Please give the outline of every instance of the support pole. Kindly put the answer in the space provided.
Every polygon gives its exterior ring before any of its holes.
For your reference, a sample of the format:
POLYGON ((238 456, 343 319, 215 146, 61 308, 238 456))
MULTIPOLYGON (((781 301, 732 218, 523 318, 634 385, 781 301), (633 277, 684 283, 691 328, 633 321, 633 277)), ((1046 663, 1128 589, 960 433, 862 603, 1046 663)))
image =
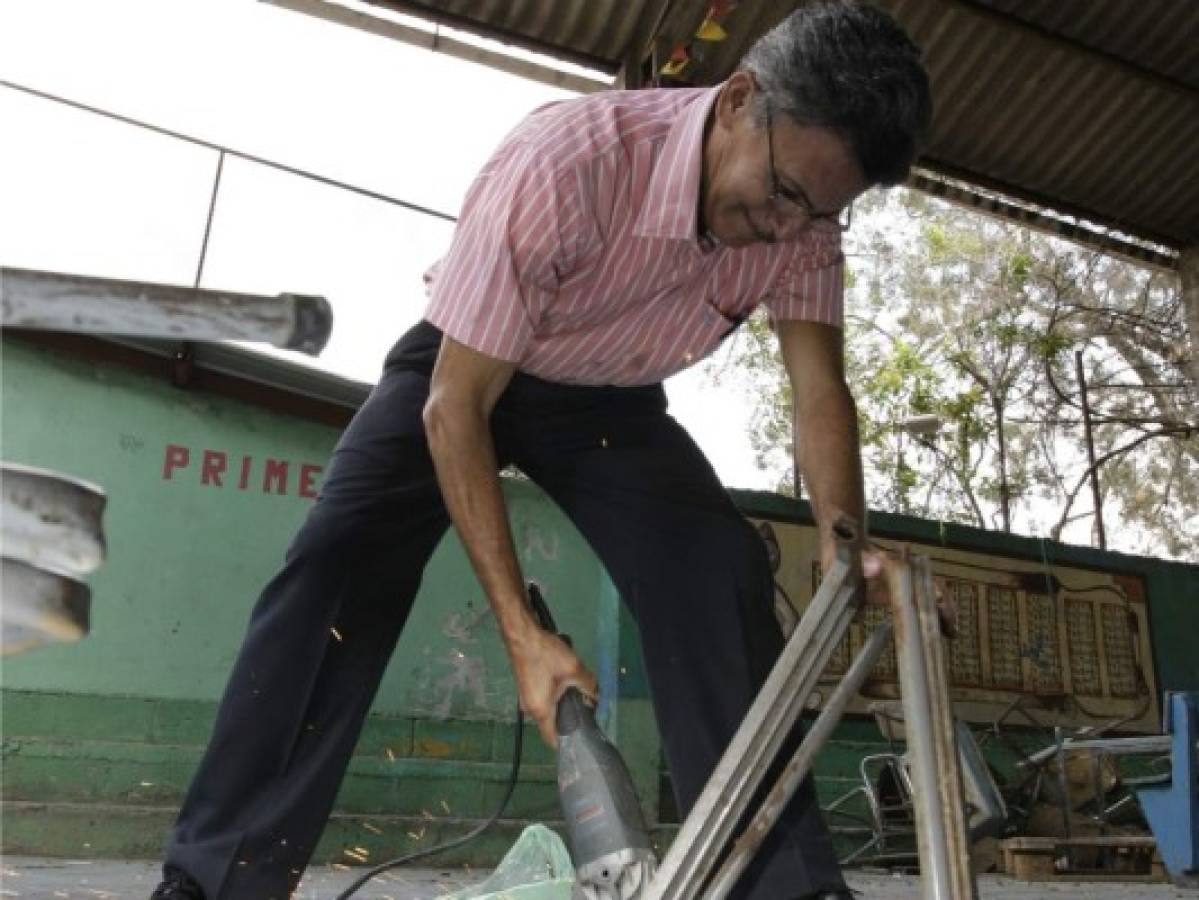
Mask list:
POLYGON ((893 611, 901 692, 911 766, 923 900, 971 900, 977 897, 977 888, 971 868, 962 776, 953 723, 940 623, 928 560, 919 556, 907 563, 888 567, 887 575, 893 611))
POLYGON ((1180 289, 1189 338, 1189 370, 1195 390, 1199 394, 1199 244, 1183 249, 1180 255, 1179 264, 1180 289))

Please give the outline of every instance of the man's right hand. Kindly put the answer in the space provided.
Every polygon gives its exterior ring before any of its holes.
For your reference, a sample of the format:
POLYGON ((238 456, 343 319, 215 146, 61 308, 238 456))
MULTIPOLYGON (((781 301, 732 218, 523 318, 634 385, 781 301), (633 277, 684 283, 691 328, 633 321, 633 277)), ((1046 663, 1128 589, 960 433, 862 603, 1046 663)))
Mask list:
POLYGON ((594 704, 598 695, 598 684, 596 678, 585 666, 570 646, 557 636, 537 627, 523 630, 519 638, 509 642, 509 650, 517 685, 521 709, 536 722, 543 740, 551 747, 557 747, 556 712, 559 700, 570 687, 575 687, 594 704))

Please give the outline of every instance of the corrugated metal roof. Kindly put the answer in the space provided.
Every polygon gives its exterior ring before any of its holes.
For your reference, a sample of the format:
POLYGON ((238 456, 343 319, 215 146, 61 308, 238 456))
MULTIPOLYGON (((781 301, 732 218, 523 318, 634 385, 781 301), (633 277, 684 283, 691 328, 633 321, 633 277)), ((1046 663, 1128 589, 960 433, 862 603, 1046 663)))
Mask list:
POLYGON ((1199 90, 1199 36, 1195 34, 1197 4, 1192 0, 1079 0, 978 0, 979 4, 1044 31, 1181 83, 1192 89, 1199 90))
MULTIPOLYGON (((1000 0, 978 3, 937 0, 885 0, 923 49, 934 85, 936 108, 933 131, 924 162, 930 167, 1137 235, 1176 247, 1199 243, 1199 90, 1141 64, 1071 39, 1056 38, 1049 28, 1033 27, 1025 20, 1044 4, 1000 0), (1019 20, 990 7, 1003 4, 1022 7, 1019 20)), ((1199 4, 1175 4, 1176 19, 1189 18, 1193 40, 1199 40, 1199 4), (1185 6, 1191 11, 1187 18, 1176 15, 1185 6)), ((1092 7, 1120 8, 1111 20, 1129 28, 1133 4, 1092 3, 1092 7)), ((1092 14, 1090 26, 1080 22, 1077 34, 1099 29, 1100 16, 1092 14)))
MULTIPOLYGON (((932 137, 922 165, 930 170, 1177 250, 1199 243, 1199 3, 1194 0, 875 0, 899 20, 923 49, 932 79, 936 109, 932 137)), ((801 2, 739 2, 723 20, 729 38, 718 43, 691 39, 709 9, 711 0, 371 0, 378 5, 491 36, 615 74, 626 58, 647 58, 656 45, 659 63, 678 42, 689 43, 691 61, 679 78, 686 83, 715 83, 730 74, 747 45, 801 2)))

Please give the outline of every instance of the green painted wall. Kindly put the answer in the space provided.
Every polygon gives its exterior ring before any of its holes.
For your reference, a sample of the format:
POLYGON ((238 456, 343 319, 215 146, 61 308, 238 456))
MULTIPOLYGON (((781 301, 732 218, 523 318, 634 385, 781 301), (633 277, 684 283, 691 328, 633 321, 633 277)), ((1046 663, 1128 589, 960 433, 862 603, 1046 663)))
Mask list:
MULTIPOLYGON (((119 366, 75 358, 6 338, 0 370, 4 460, 54 469, 99 483, 110 495, 105 524, 110 557, 94 576, 91 633, 77 644, 38 649, 3 661, 5 847, 70 851, 69 804, 108 804, 137 819, 110 835, 110 853, 153 854, 204 743, 252 604, 312 501, 301 492, 301 470, 307 466, 308 494, 336 439, 337 430, 212 395, 189 392, 119 366), (281 489, 278 462, 289 466, 281 489), (263 488, 269 459, 275 473, 263 488)), ((395 816, 399 833, 426 833, 429 815, 485 818, 498 802, 508 770, 516 700, 509 666, 486 601, 455 538, 450 536, 440 544, 384 681, 339 803, 341 817, 374 814, 395 816)), ((624 751, 649 812, 656 814, 660 756, 635 635, 612 585, 572 524, 531 483, 508 480, 505 485, 516 546, 527 575, 540 581, 557 619, 598 674, 605 692, 600 718, 624 751)), ((558 817, 548 753, 530 726, 526 733, 526 768, 511 816, 545 819, 558 817)), ((370 831, 353 837, 359 846, 374 839, 370 831)))
MULTIPOLYGON (((287 542, 312 501, 300 495, 300 467, 323 467, 337 436, 337 431, 221 398, 176 390, 168 384, 116 368, 71 359, 7 341, 3 358, 4 459, 58 470, 102 484, 110 497, 105 522, 110 558, 93 578, 93 629, 85 641, 26 654, 5 661, 5 687, 183 699, 211 699, 220 695, 255 596, 281 560, 287 542), (205 450, 227 455, 223 486, 201 483, 205 450), (276 477, 264 493, 263 479, 269 459, 288 463, 282 495, 276 477), (170 447, 187 448, 188 465, 168 463, 170 447), (241 460, 250 457, 248 487, 239 490, 241 460)), ((375 708, 382 713, 471 718, 508 717, 515 703, 510 672, 487 604, 456 541, 446 539, 438 549, 375 708)), ((569 521, 528 483, 507 484, 515 541, 528 575, 544 581, 547 598, 587 659, 596 659, 598 631, 619 628, 597 617, 594 596, 604 574, 569 521)))

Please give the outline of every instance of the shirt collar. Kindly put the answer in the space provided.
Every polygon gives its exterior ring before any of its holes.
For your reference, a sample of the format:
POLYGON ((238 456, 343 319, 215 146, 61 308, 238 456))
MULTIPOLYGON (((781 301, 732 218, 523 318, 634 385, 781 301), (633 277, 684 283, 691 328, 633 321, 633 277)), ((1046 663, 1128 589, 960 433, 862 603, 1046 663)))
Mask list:
POLYGON ((634 224, 633 233, 640 236, 669 238, 696 241, 698 226, 698 208, 703 167, 703 137, 709 113, 723 84, 697 92, 698 96, 683 109, 670 128, 655 162, 641 210, 634 224))

